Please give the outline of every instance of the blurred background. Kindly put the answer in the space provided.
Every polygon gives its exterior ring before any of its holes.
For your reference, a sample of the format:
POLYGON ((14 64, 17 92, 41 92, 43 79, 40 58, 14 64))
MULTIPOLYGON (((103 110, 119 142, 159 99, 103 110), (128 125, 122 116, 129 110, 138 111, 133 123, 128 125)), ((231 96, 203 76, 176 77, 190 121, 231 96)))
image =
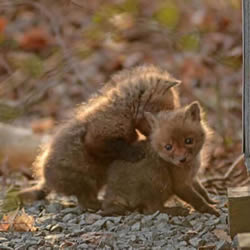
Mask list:
POLYGON ((153 1, 143 0, 93 0, 89 1, 71 0, 49 1, 16 0, 8 1, 0 0, 0 7, 0 167, 2 188, 18 185, 26 185, 31 176, 30 167, 40 141, 46 139, 43 135, 50 135, 55 131, 58 123, 68 118, 76 105, 86 100, 100 88, 117 71, 145 63, 151 63, 165 67, 171 74, 183 81, 179 89, 183 105, 199 99, 207 114, 208 123, 216 132, 211 158, 204 172, 204 184, 213 192, 225 193, 228 186, 245 185, 248 181, 242 158, 242 124, 241 120, 242 82, 242 44, 241 21, 241 0, 157 0, 153 1))

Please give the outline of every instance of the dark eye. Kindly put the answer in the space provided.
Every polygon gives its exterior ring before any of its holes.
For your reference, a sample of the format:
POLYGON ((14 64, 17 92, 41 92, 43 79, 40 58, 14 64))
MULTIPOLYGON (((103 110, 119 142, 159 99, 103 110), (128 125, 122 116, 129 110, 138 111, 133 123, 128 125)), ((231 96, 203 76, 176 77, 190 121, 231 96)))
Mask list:
POLYGON ((168 144, 165 146, 166 151, 167 149, 169 152, 172 148, 172 145, 168 144))
POLYGON ((185 144, 193 144, 193 139, 191 138, 186 138, 185 140, 185 144))

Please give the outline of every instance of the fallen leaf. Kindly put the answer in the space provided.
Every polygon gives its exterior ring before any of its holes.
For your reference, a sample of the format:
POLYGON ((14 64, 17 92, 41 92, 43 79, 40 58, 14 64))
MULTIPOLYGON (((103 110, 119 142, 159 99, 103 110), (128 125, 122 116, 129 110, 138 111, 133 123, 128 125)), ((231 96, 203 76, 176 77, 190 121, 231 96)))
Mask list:
POLYGON ((7 19, 3 17, 0 17, 0 33, 4 32, 5 28, 7 24, 7 19))
POLYGON ((0 232, 4 232, 8 231, 10 227, 10 223, 6 222, 0 222, 0 232))
POLYGON ((52 44, 52 39, 50 35, 42 28, 34 28, 24 33, 19 42, 20 43, 20 47, 27 50, 41 50, 52 44))
POLYGON ((13 225, 13 229, 16 231, 22 232, 26 232, 30 231, 32 232, 36 231, 36 227, 34 227, 34 223, 35 223, 34 217, 25 213, 24 209, 22 209, 21 213, 17 215, 14 221, 13 225))
POLYGON ((13 211, 9 213, 4 215, 2 220, 0 223, 0 231, 7 231, 12 230, 22 232, 26 232, 30 231, 32 232, 36 231, 36 227, 34 225, 34 221, 35 223, 34 217, 25 213, 24 209, 23 208, 20 212, 18 208, 17 210, 13 212, 13 211))

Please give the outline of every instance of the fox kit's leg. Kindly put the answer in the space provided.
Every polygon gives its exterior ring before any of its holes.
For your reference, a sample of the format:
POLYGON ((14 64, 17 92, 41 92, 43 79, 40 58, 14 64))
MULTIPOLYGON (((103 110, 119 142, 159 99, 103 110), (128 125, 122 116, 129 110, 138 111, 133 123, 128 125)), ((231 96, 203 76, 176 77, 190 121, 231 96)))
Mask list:
POLYGON ((187 216, 189 213, 189 209, 180 206, 176 207, 164 207, 164 202, 161 202, 160 199, 158 200, 155 199, 155 200, 146 205, 144 209, 143 208, 143 213, 146 214, 152 214, 156 212, 156 211, 160 211, 162 213, 167 213, 168 215, 175 216, 187 216))
POLYGON ((195 179, 193 182, 193 186, 196 191, 209 203, 212 204, 217 204, 217 201, 214 200, 209 197, 208 193, 205 188, 198 179, 195 179))
POLYGON ((97 193, 96 195, 94 191, 92 194, 84 192, 78 195, 77 194, 78 201, 81 207, 85 209, 90 209, 96 211, 100 209, 101 208, 101 204, 96 197, 97 193))
POLYGON ((129 209, 128 208, 126 204, 126 201, 121 198, 122 197, 115 199, 117 198, 112 198, 112 196, 107 195, 106 194, 103 202, 102 205, 102 210, 101 214, 106 216, 121 215, 126 215, 129 209))
POLYGON ((33 187, 25 189, 19 192, 18 195, 20 198, 22 202, 30 202, 32 201, 44 199, 49 193, 51 191, 46 187, 46 183, 44 181, 40 183, 33 187))
POLYGON ((217 216, 219 216, 219 212, 212 206, 208 204, 204 198, 191 186, 189 185, 184 185, 186 184, 177 186, 179 187, 174 187, 176 195, 177 195, 182 199, 187 202, 194 207, 197 211, 213 214, 217 216))

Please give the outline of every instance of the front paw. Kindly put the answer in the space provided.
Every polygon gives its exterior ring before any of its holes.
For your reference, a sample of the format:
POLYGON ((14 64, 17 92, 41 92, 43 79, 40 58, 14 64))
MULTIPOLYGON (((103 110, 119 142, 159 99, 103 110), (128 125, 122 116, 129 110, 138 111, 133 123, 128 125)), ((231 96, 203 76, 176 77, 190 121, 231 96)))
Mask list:
POLYGON ((216 200, 209 198, 208 203, 209 201, 209 204, 215 205, 219 203, 219 202, 220 201, 216 200))
POLYGON ((211 214, 212 214, 218 217, 220 216, 220 214, 218 210, 212 206, 210 206, 205 210, 207 211, 203 211, 208 213, 211 214))

